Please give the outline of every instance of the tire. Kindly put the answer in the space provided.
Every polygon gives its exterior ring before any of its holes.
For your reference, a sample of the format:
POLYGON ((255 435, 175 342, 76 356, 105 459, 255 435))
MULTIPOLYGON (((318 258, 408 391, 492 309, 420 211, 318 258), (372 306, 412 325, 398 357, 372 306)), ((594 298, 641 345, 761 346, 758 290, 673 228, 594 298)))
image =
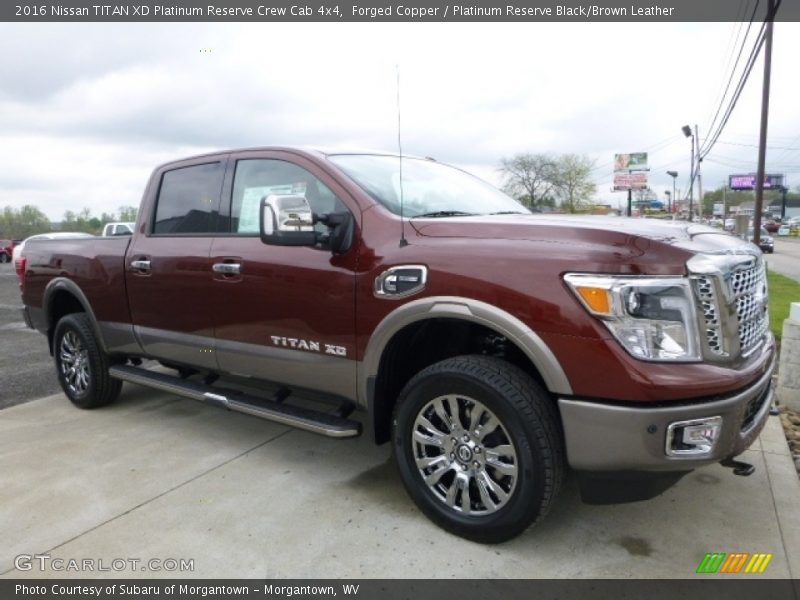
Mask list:
POLYGON ((514 538, 547 513, 560 488, 565 468, 562 434, 554 403, 529 375, 517 367, 498 358, 470 355, 447 359, 426 368, 411 379, 400 394, 393 417, 392 440, 397 465, 408 493, 423 512, 443 529, 470 540, 483 543, 499 543, 514 538))
POLYGON ((102 350, 97 340, 89 319, 85 313, 73 313, 63 317, 56 325, 53 344, 55 365, 60 385, 71 402, 79 408, 90 409, 104 406, 114 401, 120 393, 122 382, 109 376, 110 359, 102 350))
POLYGON ((9 255, 5 252, 0 252, 0 263, 6 263, 10 262, 11 259, 9 255))

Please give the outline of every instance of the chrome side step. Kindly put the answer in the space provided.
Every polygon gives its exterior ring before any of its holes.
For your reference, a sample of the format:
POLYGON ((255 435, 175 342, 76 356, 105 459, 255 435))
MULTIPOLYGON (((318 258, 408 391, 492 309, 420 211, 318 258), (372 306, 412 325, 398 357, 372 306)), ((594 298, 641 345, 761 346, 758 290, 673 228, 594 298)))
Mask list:
POLYGON ((216 388, 200 383, 137 367, 122 365, 116 365, 109 368, 109 376, 124 381, 149 387, 238 412, 244 413, 278 423, 333 438, 344 438, 355 437, 361 434, 361 423, 336 415, 290 405, 284 402, 285 396, 267 400, 236 391, 216 388))

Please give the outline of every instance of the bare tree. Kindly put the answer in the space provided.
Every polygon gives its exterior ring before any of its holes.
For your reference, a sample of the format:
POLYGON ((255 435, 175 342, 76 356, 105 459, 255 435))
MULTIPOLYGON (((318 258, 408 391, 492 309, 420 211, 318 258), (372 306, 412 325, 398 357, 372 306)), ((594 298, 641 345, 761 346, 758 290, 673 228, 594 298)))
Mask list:
POLYGON ((562 208, 568 212, 572 213, 576 212, 587 205, 591 197, 596 191, 596 186, 590 177, 595 162, 585 155, 566 154, 558 158, 557 165, 557 170, 554 182, 554 189, 561 202, 562 208))
POLYGON ((503 190, 509 194, 519 199, 528 206, 538 206, 552 193, 556 181, 557 169, 557 160, 552 154, 541 154, 519 153, 511 157, 501 159, 501 171, 503 175, 503 190))

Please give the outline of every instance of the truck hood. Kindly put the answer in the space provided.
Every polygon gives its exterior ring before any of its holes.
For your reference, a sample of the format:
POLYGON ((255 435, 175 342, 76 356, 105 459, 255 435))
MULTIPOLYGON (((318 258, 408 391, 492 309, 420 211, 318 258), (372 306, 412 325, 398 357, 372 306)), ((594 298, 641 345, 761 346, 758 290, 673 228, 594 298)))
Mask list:
POLYGON ((741 252, 752 245, 724 231, 707 226, 681 221, 665 221, 654 219, 599 216, 527 215, 508 215, 410 219, 410 223, 420 236, 436 238, 465 238, 553 242, 590 242, 595 244, 630 245, 638 239, 674 247, 693 253, 727 254, 741 252))

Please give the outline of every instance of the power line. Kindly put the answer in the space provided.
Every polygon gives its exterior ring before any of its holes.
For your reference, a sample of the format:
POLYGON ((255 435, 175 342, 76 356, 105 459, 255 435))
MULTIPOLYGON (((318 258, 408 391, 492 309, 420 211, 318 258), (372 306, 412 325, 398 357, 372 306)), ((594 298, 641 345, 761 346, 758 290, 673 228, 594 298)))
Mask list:
MULTIPOLYGON (((732 142, 719 140, 715 143, 726 145, 757 148, 760 147, 756 144, 751 144, 732 142)), ((775 150, 800 150, 800 147, 792 145, 788 146, 767 146, 768 149, 775 150)), ((800 141, 800 135, 795 139, 800 141)))
POLYGON ((711 150, 724 129, 734 109, 743 90, 765 38, 765 25, 762 25, 736 88, 733 94, 723 117, 716 129, 706 140, 698 155, 701 160, 711 150))
POLYGON ((788 147, 776 157, 776 160, 780 160, 789 155, 793 151, 800 149, 796 145, 800 140, 800 133, 790 143, 788 147))
MULTIPOLYGON (((711 150, 721 134, 733 111, 743 90, 758 55, 766 37, 765 33, 768 19, 774 19, 783 0, 777 0, 773 7, 771 16, 768 14, 762 25, 743 71, 736 89, 733 95, 723 118, 713 135, 709 138, 706 138, 706 142, 703 147, 698 153, 698 162, 702 160, 711 150)), ((755 8, 750 20, 752 21, 755 15, 755 8)), ((758 1, 756 7, 758 7, 758 1)))
POLYGON ((717 110, 707 130, 710 132, 712 131, 719 115, 726 98, 735 74, 745 46, 757 10, 761 0, 756 0, 756 2, 750 17, 744 37, 732 69, 731 69, 727 84, 718 104, 717 110))

